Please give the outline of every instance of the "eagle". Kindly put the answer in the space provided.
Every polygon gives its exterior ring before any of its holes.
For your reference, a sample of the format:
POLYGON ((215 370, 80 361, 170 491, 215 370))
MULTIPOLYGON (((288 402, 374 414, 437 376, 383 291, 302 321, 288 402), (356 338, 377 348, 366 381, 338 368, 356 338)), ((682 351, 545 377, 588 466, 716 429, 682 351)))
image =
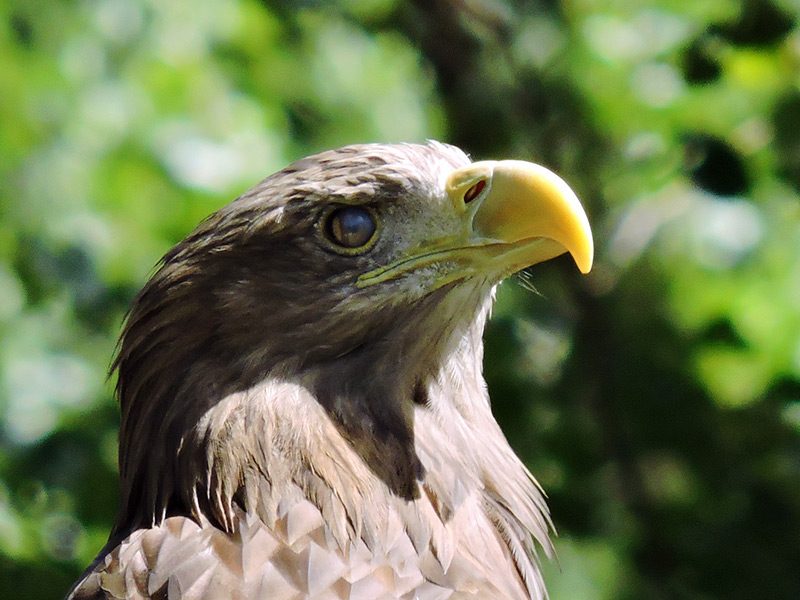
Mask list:
POLYGON ((592 268, 593 242, 587 217, 576 195, 560 177, 538 164, 513 160, 474 162, 455 146, 432 141, 421 144, 360 144, 319 153, 289 164, 210 216, 165 256, 129 310, 114 363, 121 414, 119 441, 120 508, 108 542, 69 593, 71 599, 444 599, 479 598, 538 599, 547 596, 539 566, 540 555, 552 556, 552 525, 541 488, 508 443, 493 416, 482 370, 482 336, 499 282, 522 269, 568 252, 584 274, 592 268))

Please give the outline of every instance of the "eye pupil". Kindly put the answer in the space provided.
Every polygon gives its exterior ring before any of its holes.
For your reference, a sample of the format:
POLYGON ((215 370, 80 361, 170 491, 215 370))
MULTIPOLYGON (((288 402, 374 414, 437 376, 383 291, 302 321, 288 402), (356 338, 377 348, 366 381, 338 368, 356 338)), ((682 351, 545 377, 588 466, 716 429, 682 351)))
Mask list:
POLYGON ((486 180, 480 180, 469 188, 464 195, 464 200, 465 204, 467 204, 474 200, 478 195, 482 192, 486 185, 486 180))
POLYGON ((330 216, 328 222, 328 235, 335 243, 346 248, 358 248, 367 244, 372 238, 376 229, 376 225, 370 212, 362 207, 344 207, 334 211, 330 216))

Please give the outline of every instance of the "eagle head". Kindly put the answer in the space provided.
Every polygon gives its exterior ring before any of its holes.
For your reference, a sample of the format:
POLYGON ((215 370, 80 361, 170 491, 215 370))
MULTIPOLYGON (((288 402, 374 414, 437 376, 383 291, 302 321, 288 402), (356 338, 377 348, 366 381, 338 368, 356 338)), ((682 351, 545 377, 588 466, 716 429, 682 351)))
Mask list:
MULTIPOLYGON (((510 450, 492 416, 481 372, 483 329, 498 282, 520 269, 568 252, 584 274, 592 266, 593 246, 588 221, 575 195, 562 180, 542 166, 520 161, 472 161, 456 147, 433 142, 421 145, 353 145, 304 158, 275 173, 208 218, 169 253, 131 306, 115 364, 122 415, 120 439, 121 510, 112 539, 114 544, 137 529, 152 527, 171 515, 184 515, 227 532, 236 531, 239 514, 255 514, 266 525, 279 518, 287 498, 305 497, 332 521, 338 515, 342 523, 330 527, 334 538, 368 537, 389 519, 386 507, 431 506, 443 524, 472 498, 498 524, 498 539, 513 537, 515 528, 547 545, 548 518, 537 486, 510 450)), ((527 541, 510 554, 531 554, 527 541)))

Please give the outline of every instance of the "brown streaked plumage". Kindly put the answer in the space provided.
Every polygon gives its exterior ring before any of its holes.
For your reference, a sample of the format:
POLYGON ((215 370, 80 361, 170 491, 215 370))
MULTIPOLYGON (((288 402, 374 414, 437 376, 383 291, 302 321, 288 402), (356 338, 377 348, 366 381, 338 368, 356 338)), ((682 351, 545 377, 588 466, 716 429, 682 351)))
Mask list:
POLYGON ((268 178, 213 215, 171 251, 133 303, 115 364, 122 415, 120 438, 121 508, 109 541, 71 593, 71 598, 168 598, 172 600, 227 598, 342 598, 372 600, 382 598, 542 598, 545 594, 536 558, 537 546, 550 555, 549 518, 540 488, 510 448, 492 415, 481 371, 482 335, 497 283, 511 272, 569 250, 583 272, 591 268, 591 235, 580 205, 563 182, 539 166, 512 161, 471 163, 459 149, 430 141, 424 145, 361 145, 325 152, 299 161, 268 178))

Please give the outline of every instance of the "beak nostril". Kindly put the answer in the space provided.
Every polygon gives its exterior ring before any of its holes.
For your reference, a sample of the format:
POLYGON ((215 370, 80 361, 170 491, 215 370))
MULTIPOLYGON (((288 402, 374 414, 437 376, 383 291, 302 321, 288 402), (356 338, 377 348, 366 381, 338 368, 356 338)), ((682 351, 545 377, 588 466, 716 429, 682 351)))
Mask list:
POLYGON ((486 180, 480 180, 470 187, 465 193, 463 199, 465 204, 468 204, 472 201, 482 192, 486 185, 486 180))

